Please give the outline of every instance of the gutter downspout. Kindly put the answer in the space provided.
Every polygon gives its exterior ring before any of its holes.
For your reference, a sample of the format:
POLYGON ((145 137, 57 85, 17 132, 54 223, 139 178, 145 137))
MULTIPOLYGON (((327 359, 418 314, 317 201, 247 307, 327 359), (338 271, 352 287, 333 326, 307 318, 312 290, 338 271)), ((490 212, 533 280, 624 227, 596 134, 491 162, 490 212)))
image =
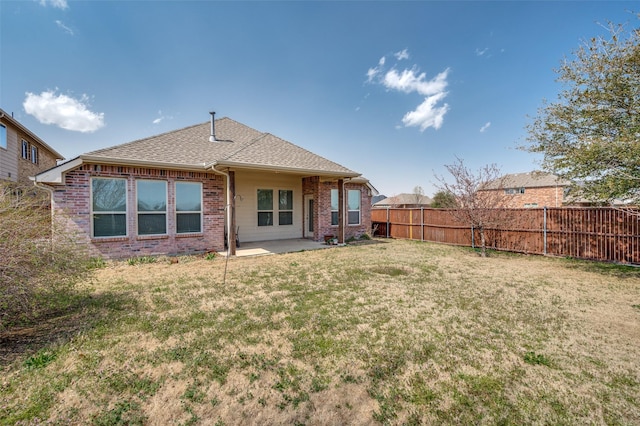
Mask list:
MULTIPOLYGON (((232 223, 231 216, 232 213, 231 204, 230 177, 228 173, 221 170, 215 169, 216 165, 214 163, 211 167, 211 170, 215 173, 225 176, 226 180, 226 199, 225 210, 228 210, 228 214, 226 215, 227 235, 227 243, 228 251, 227 256, 235 255, 235 234, 232 239, 231 231, 232 233, 231 224, 232 223), (233 250, 232 247, 232 241, 233 243, 233 250)), ((235 229, 233 232, 235 233, 235 229)))
POLYGON ((54 189, 37 181, 36 177, 33 177, 34 186, 38 188, 42 189, 48 192, 50 197, 50 205, 51 227, 51 243, 53 248, 53 243, 55 232, 55 223, 53 203, 54 201, 54 189))

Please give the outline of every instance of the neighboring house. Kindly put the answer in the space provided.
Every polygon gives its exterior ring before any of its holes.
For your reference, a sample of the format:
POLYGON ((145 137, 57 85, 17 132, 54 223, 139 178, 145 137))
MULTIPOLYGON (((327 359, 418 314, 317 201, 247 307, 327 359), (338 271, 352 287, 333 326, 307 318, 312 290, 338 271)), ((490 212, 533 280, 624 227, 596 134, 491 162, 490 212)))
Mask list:
POLYGON ((33 185, 29 178, 56 165, 58 160, 63 160, 62 155, 58 153, 37 136, 0 108, 0 180, 15 182, 25 185, 33 185))
POLYGON ((383 199, 373 204, 373 208, 413 208, 430 207, 433 200, 427 196, 413 193, 402 193, 397 195, 383 199))
POLYGON ((501 207, 512 208, 560 207, 563 205, 564 198, 571 182, 561 179, 554 174, 539 172, 527 172, 529 173, 508 174, 497 180, 485 186, 481 191, 498 191, 504 194, 501 207))
POLYGON ((370 201, 375 189, 358 173, 268 133, 263 133, 228 118, 213 120, 213 113, 211 121, 128 143, 87 153, 36 176, 36 183, 53 189, 52 209, 55 217, 77 236, 78 243, 87 247, 91 253, 111 258, 120 258, 140 255, 169 254, 224 250, 227 240, 230 254, 235 254, 236 230, 241 242, 301 238, 322 241, 326 235, 336 236, 340 241, 371 232, 370 201))

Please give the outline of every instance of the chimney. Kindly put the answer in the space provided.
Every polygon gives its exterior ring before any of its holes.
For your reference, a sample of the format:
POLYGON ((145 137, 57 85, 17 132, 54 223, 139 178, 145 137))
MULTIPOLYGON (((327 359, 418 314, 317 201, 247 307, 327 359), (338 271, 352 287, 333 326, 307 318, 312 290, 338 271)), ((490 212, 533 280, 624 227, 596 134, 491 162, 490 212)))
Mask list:
POLYGON ((215 131, 215 126, 214 122, 215 116, 215 112, 210 112, 211 116, 211 128, 209 140, 211 142, 216 142, 215 131))

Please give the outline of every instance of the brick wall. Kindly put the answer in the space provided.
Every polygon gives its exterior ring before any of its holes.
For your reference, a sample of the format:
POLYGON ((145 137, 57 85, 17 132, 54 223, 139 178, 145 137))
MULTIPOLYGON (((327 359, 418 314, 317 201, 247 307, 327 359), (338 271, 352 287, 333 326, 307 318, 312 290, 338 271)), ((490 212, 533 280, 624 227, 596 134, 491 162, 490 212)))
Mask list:
POLYGON ((91 164, 87 164, 65 174, 65 184, 54 188, 52 206, 56 226, 60 227, 77 242, 79 249, 87 250, 90 255, 111 258, 125 258, 137 256, 163 254, 183 254, 213 250, 219 251, 224 250, 224 182, 221 176, 215 174, 131 167, 125 167, 91 164), (91 216, 90 195, 91 177, 127 178, 127 201, 128 205, 127 220, 127 236, 111 238, 91 238, 91 216), (137 236, 136 193, 136 180, 141 178, 167 181, 168 198, 167 219, 167 234, 159 236, 137 236), (203 188, 203 232, 192 234, 175 234, 175 202, 174 185, 175 181, 200 182, 203 188))
MULTIPOLYGON (((321 182, 318 176, 303 179, 303 191, 305 195, 313 195, 314 199, 315 211, 313 216, 314 220, 314 240, 319 241, 324 240, 324 235, 332 235, 336 236, 338 232, 338 226, 331 225, 331 189, 338 189, 337 182, 321 182)), ((367 186, 362 184, 355 184, 346 182, 344 186, 345 191, 351 189, 356 190, 360 190, 361 198, 360 202, 361 206, 361 216, 359 225, 347 225, 345 220, 345 239, 353 238, 357 238, 364 234, 371 234, 371 195, 367 186)), ((347 197, 345 192, 345 203, 347 197)))
POLYGON ((562 207, 563 201, 564 187, 558 186, 560 187, 548 187, 526 188, 524 194, 505 194, 505 207, 510 208, 539 207, 562 207))

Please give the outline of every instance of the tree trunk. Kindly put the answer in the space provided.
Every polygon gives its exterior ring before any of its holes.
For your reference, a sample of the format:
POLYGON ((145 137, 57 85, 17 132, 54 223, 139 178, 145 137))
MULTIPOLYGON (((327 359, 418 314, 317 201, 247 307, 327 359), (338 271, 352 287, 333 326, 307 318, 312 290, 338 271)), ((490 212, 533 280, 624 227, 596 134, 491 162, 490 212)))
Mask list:
POLYGON ((481 257, 486 257, 486 241, 485 236, 484 227, 480 227, 479 231, 481 240, 481 257))

